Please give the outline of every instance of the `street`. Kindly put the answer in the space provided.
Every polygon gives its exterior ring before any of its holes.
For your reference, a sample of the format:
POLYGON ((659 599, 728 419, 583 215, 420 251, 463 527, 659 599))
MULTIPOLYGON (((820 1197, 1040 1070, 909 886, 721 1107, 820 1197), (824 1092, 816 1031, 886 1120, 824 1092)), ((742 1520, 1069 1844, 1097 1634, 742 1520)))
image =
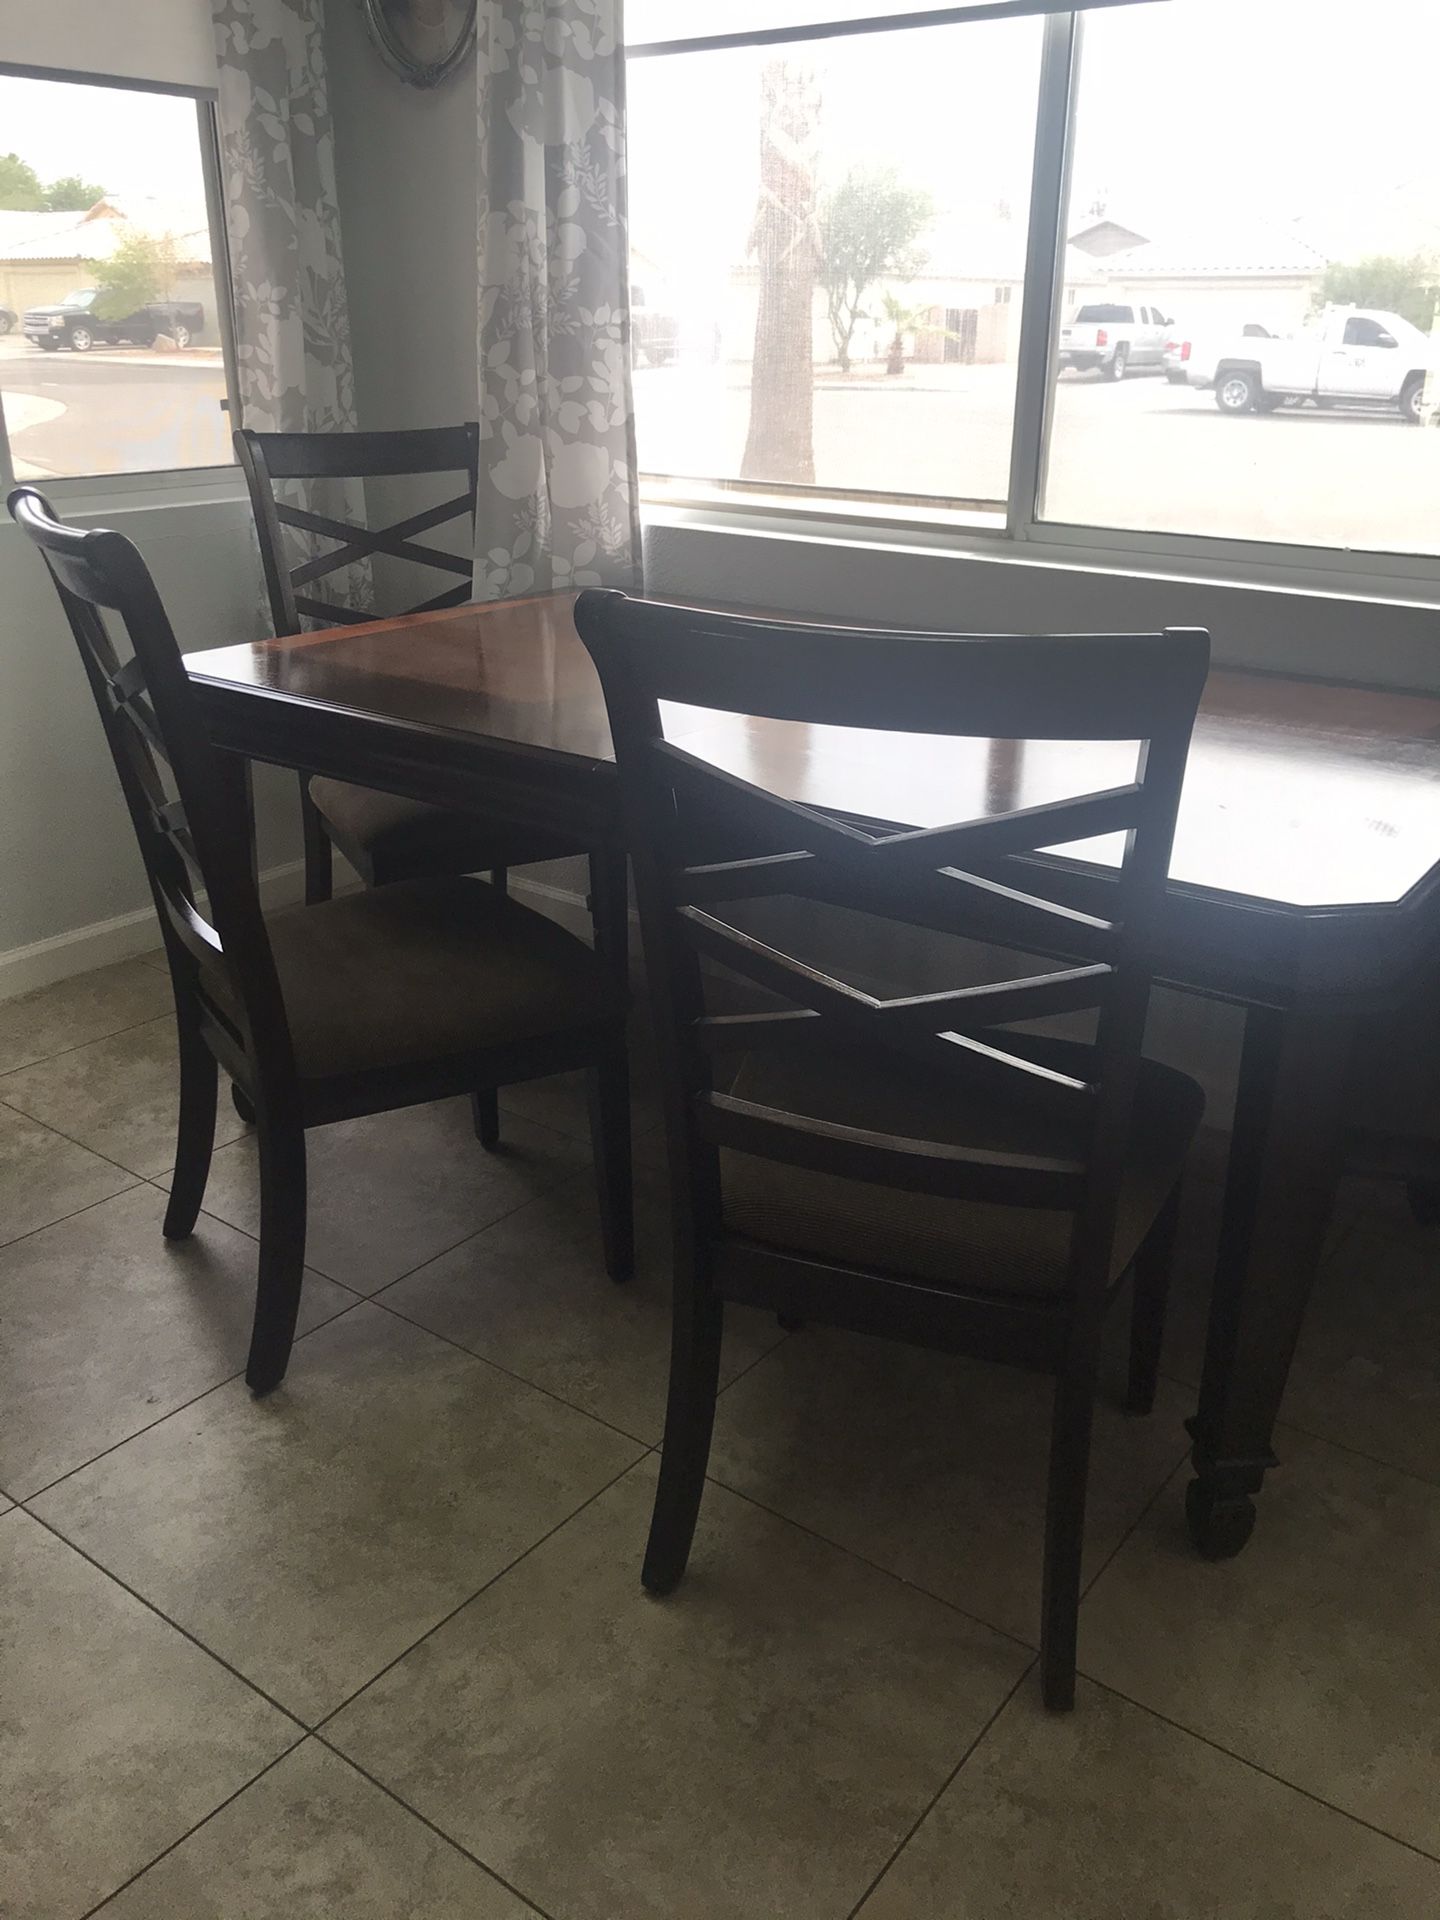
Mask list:
POLYGON ((86 355, 38 351, 13 334, 0 339, 0 387, 16 478, 42 481, 59 476, 136 472, 221 464, 230 461, 229 418, 219 407, 226 388, 219 352, 202 348, 183 355, 131 348, 103 348, 86 355))
MULTIPOLYGON (((1211 393, 1171 385, 1158 375, 1136 374, 1116 385, 1091 374, 1065 373, 1057 385, 1045 517, 1059 522, 1410 553, 1440 553, 1440 433, 1403 424, 1397 413, 1301 409, 1233 417, 1220 414, 1211 393)), ((1007 490, 1014 377, 1011 367, 911 367, 895 380, 863 369, 847 380, 827 368, 816 373, 814 447, 817 487, 1002 502, 1007 490)), ((641 470, 705 478, 738 476, 749 416, 748 370, 732 365, 638 369, 635 378, 641 470)))

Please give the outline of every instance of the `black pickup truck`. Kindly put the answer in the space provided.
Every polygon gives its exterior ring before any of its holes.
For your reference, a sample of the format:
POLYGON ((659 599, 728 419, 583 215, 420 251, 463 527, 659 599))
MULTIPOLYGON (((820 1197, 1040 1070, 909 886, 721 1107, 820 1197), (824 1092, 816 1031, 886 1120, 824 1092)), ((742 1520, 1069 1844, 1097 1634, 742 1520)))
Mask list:
POLYGON ((22 322, 22 334, 34 345, 49 352, 65 348, 84 353, 96 345, 126 342, 149 347, 162 334, 170 338, 178 349, 186 349, 205 326, 205 311, 199 302, 157 302, 144 305, 122 319, 99 317, 94 311, 100 290, 88 287, 69 294, 57 305, 26 309, 22 322))

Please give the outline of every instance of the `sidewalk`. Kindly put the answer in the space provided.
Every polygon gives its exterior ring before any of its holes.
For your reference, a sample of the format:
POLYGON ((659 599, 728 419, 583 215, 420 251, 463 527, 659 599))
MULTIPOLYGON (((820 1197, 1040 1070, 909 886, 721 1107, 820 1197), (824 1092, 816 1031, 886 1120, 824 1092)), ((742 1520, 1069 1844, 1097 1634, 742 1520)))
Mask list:
POLYGON ((223 366, 223 355, 219 345, 195 345, 183 351, 174 349, 127 347, 97 348, 81 355, 64 349, 51 353, 32 345, 20 334, 12 334, 0 337, 0 362, 19 360, 38 366, 50 361, 113 366, 163 366, 175 368, 200 368, 212 370, 223 366))

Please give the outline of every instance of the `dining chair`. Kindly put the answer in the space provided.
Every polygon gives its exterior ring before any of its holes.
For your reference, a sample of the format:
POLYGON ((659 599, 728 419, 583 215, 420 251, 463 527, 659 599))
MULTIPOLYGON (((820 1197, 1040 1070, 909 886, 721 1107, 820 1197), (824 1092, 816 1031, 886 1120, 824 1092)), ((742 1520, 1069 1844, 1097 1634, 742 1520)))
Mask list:
MULTIPOLYGON (((416 537, 459 519, 473 532, 478 472, 479 427, 474 422, 451 427, 375 432, 266 432, 237 429, 233 442, 251 501, 274 631, 277 637, 301 633, 306 621, 324 627, 455 607, 472 599, 472 559, 422 542, 416 537), (453 475, 462 483, 454 495, 385 527, 371 528, 310 510, 280 496, 289 482, 453 475), (392 610, 360 609, 323 597, 326 576, 377 558, 441 572, 452 584, 414 605, 392 610), (287 529, 297 551, 287 554, 287 529), (336 543, 316 552, 317 540, 336 543)), ((594 871, 601 856, 550 834, 479 815, 461 814, 338 779, 300 774, 306 901, 313 903, 332 897, 334 847, 370 886, 425 876, 487 872, 500 892, 505 892, 509 867, 589 853, 592 901, 616 892, 613 878, 594 871)), ((499 1109, 492 1089, 478 1089, 472 1101, 476 1134, 487 1148, 499 1143, 499 1109)), ((623 971, 623 940, 612 957, 623 971)))
POLYGON ((1129 1410, 1145 1414, 1153 1403, 1181 1173, 1204 1103, 1193 1081, 1142 1056, 1153 944, 1193 720, 1208 666, 1204 631, 1081 637, 975 637, 795 625, 633 601, 618 593, 584 593, 575 620, 604 686, 622 785, 660 1057, 676 1235, 673 1347, 664 1447, 642 1581, 663 1595, 681 1580, 697 1520, 712 1430, 725 1302, 1038 1369, 1054 1376, 1042 1605, 1042 1692, 1053 1709, 1072 1706, 1083 1521, 1102 1317, 1132 1275, 1129 1410), (962 737, 1134 743, 1133 773, 1119 785, 960 824, 910 831, 877 826, 786 797, 805 775, 818 726, 962 737), (754 907, 789 895, 796 934, 824 907, 863 913, 873 928, 916 927, 1070 961, 985 984, 880 998, 794 950, 768 906, 758 931, 754 907), (793 747, 751 748, 743 779, 665 739, 660 702, 794 723, 793 747), (1067 903, 1064 872, 1031 855, 1100 834, 1124 837, 1108 918, 1067 903), (759 1011, 712 1012, 706 970, 719 968, 769 997, 759 1011), (1024 1034, 1024 1024, 1088 1010, 1097 1022, 1091 1043, 1024 1034))
POLYGON ((275 1388, 286 1372, 301 1293, 306 1232, 306 1129, 562 1071, 587 1068, 592 1089, 592 1134, 606 1266, 614 1279, 627 1277, 633 1260, 628 1111, 613 1095, 625 1078, 625 1009, 613 973, 582 941, 481 881, 459 876, 423 876, 263 916, 252 867, 248 816, 208 735, 162 602, 137 548, 117 532, 64 526, 38 491, 22 486, 9 495, 10 514, 44 557, 80 652, 144 860, 169 966, 179 1038, 180 1103, 176 1159, 162 1232, 171 1240, 192 1234, 208 1180, 221 1066, 253 1106, 257 1126, 261 1208, 256 1309, 246 1379, 257 1395, 275 1388))

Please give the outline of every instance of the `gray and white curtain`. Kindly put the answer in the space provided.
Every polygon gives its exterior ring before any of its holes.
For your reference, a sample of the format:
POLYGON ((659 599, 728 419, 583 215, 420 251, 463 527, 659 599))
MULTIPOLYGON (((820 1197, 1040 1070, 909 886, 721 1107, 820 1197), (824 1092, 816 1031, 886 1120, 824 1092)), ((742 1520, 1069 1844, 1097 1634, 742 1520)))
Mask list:
MULTIPOLYGON (((244 425, 262 431, 337 431, 356 426, 353 369, 340 240, 333 134, 326 87, 322 0, 211 0, 217 54, 220 161, 234 299, 238 383, 244 425)), ((293 488, 297 502, 343 521, 365 520, 361 483, 330 480, 293 488)), ((326 596, 354 606, 368 605, 369 569, 358 565, 326 579, 326 596)), ((310 537, 306 548, 324 552, 330 544, 310 537)))
POLYGON ((624 95, 620 0, 481 0, 478 14, 479 206, 479 351, 482 448, 477 518, 475 592, 482 600, 585 585, 638 585, 640 542, 629 350, 624 95))

